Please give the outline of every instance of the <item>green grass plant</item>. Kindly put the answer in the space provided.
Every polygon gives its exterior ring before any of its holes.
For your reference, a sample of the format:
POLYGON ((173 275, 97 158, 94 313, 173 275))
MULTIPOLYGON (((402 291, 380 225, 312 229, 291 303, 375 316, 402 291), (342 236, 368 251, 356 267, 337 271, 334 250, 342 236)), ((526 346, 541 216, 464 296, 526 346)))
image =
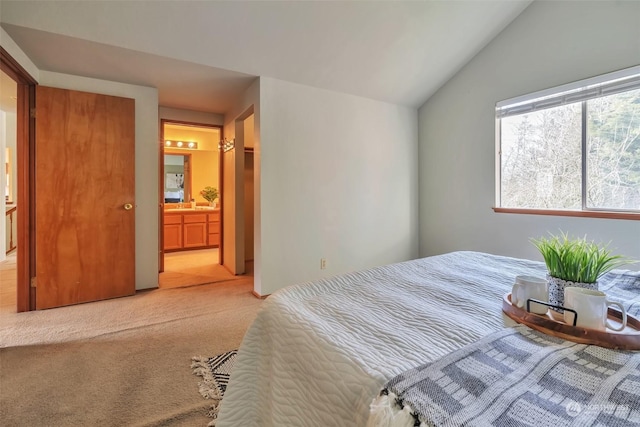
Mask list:
POLYGON ((219 197, 219 193, 216 187, 207 186, 202 190, 200 191, 200 195, 206 200, 209 202, 213 202, 219 197))
POLYGON ((607 245, 602 246, 592 241, 587 241, 586 236, 582 238, 569 238, 568 233, 562 233, 558 236, 552 235, 547 238, 532 239, 532 243, 537 247, 544 259, 550 276, 573 282, 588 283, 595 283, 599 277, 615 268, 633 261, 619 255, 612 255, 607 245))

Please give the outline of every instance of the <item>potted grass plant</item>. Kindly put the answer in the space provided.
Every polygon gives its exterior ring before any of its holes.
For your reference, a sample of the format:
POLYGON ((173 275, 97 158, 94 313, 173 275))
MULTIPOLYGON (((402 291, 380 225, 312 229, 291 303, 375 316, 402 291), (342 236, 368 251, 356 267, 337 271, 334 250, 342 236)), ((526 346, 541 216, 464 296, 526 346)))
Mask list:
POLYGON ((202 190, 200 191, 200 195, 208 202, 211 207, 215 207, 216 205, 215 200, 217 200, 219 195, 217 188, 209 186, 207 186, 202 190))
POLYGON ((632 261, 620 255, 613 255, 606 245, 600 245, 585 238, 570 238, 566 232, 559 235, 553 235, 536 239, 532 239, 532 243, 536 246, 542 255, 548 271, 547 278, 549 286, 549 303, 554 305, 563 306, 564 302, 564 288, 571 286, 598 290, 598 280, 601 276, 615 268, 632 261))

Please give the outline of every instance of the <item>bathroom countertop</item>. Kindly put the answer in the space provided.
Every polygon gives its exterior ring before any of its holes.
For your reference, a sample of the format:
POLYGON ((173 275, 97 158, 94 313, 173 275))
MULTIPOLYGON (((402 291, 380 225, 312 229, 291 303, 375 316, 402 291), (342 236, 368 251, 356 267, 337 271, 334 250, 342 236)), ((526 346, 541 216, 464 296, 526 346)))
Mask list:
POLYGON ((194 213, 215 212, 220 211, 218 207, 214 208, 206 206, 198 206, 195 208, 165 208, 164 211, 165 214, 173 214, 184 213, 182 214, 194 213))

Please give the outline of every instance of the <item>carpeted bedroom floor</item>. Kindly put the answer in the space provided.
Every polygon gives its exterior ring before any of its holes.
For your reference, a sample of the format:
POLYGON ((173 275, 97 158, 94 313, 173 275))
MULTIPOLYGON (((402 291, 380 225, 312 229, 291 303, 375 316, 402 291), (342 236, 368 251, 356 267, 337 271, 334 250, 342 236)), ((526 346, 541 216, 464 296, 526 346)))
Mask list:
POLYGON ((231 281, 185 288, 149 291, 125 298, 37 312, 2 314, 0 318, 0 419, 5 426, 206 426, 209 421, 206 414, 210 405, 198 393, 198 377, 193 375, 190 365, 192 356, 212 356, 238 347, 246 330, 260 307, 261 301, 252 295, 252 278, 240 278, 231 281))

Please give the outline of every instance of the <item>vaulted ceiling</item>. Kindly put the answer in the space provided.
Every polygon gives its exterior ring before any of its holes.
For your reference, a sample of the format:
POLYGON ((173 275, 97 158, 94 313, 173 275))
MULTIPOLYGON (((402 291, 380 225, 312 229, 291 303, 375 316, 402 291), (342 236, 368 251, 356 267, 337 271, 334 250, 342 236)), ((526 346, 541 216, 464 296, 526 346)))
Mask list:
POLYGON ((530 0, 442 1, 336 1, 230 2, 208 1, 4 1, 0 2, 0 24, 39 69, 140 85, 158 87, 161 105, 224 114, 256 76, 264 76, 402 105, 419 107, 529 5, 530 0))

